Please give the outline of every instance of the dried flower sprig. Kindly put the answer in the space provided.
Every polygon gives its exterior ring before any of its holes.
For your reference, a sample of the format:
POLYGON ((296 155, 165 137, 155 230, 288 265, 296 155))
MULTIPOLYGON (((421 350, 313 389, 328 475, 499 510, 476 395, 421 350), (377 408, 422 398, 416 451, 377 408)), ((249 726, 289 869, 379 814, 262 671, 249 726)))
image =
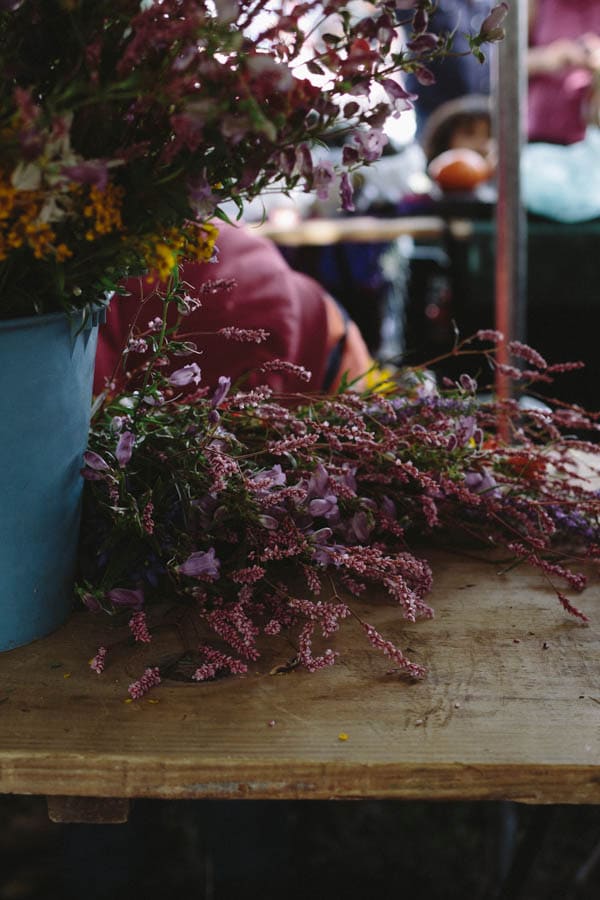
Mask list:
MULTIPOLYGON (((200 373, 174 378, 164 359, 182 348, 175 323, 156 332, 153 324, 131 337, 149 344, 143 369, 127 374, 118 391, 107 395, 94 423, 83 474, 87 481, 79 592, 88 608, 127 618, 135 640, 148 641, 151 632, 144 614, 155 602, 181 604, 201 632, 196 678, 199 682, 226 672, 241 673, 259 657, 260 640, 286 631, 296 643, 295 663, 313 671, 334 663, 338 652, 326 644, 345 618, 356 619, 351 600, 375 584, 397 605, 401 616, 412 622, 434 614, 426 601, 433 580, 429 565, 412 551, 415 542, 455 543, 459 538, 484 547, 502 548, 510 559, 536 566, 550 582, 563 609, 585 622, 586 616, 565 594, 563 586, 579 594, 586 578, 570 565, 600 559, 600 494, 577 464, 576 451, 586 452, 600 471, 599 445, 572 434, 573 424, 597 437, 599 415, 565 407, 520 407, 516 398, 497 402, 483 399, 472 376, 463 376, 439 388, 425 366, 399 373, 396 387, 383 393, 343 391, 334 396, 287 395, 278 398, 269 387, 245 392, 222 376, 217 386, 202 386, 200 373), (499 418, 513 423, 510 444, 498 435, 499 418)), ((457 344, 453 355, 481 353, 493 373, 500 334, 487 331, 457 344)), ((412 678, 425 672, 365 622, 360 622, 368 640, 412 678)), ((528 391, 553 368, 534 351, 521 345, 513 347, 530 367, 528 391)), ((161 322, 169 321, 167 304, 181 308, 182 285, 172 284, 161 322)), ((155 672, 139 680, 132 693, 139 697, 160 675, 155 672)), ((98 652, 91 666, 98 672, 104 667, 106 652, 98 652)))

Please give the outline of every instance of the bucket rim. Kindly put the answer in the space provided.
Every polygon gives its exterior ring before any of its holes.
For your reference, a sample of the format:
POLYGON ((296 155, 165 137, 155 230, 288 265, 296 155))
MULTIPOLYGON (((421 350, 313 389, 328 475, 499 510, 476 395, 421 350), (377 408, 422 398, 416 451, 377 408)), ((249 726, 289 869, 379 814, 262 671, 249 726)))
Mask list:
MULTIPOLYGON (((7 331, 24 330, 34 328, 40 329, 64 322, 69 326, 84 329, 93 327, 103 320, 103 316, 106 312, 107 302, 89 302, 86 307, 70 313, 62 310, 26 316, 21 316, 5 319, 0 319, 0 331, 7 331)), ((108 302, 112 297, 111 293, 107 298, 108 302)))
POLYGON ((58 311, 59 312, 45 313, 29 316, 23 316, 0 320, 0 330, 8 330, 24 329, 36 327, 46 327, 51 325, 56 322, 63 320, 68 320, 68 316, 66 312, 58 311))

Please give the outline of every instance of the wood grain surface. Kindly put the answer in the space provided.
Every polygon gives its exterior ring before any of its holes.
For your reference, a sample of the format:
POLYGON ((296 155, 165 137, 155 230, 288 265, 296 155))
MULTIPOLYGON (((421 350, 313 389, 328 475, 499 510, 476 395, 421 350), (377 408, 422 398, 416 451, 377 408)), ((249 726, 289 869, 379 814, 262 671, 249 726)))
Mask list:
POLYGON ((112 644, 119 634, 103 619, 79 612, 53 636, 0 656, 0 793, 109 798, 304 798, 507 799, 536 803, 600 803, 600 592, 597 579, 576 601, 591 617, 591 626, 580 625, 565 614, 541 575, 523 567, 500 575, 500 563, 437 552, 427 554, 433 562, 435 619, 411 625, 402 620, 396 607, 382 599, 360 604, 361 615, 430 671, 424 681, 415 684, 389 672, 389 661, 368 646, 357 624, 347 619, 333 644, 342 656, 334 667, 312 674, 296 670, 282 676, 268 672, 294 653, 286 641, 270 648, 251 675, 196 685, 168 679, 139 702, 126 702, 128 684, 139 677, 146 665, 160 664, 179 650, 177 631, 164 628, 151 646, 115 648, 101 677, 90 670, 87 662, 100 644, 112 644))

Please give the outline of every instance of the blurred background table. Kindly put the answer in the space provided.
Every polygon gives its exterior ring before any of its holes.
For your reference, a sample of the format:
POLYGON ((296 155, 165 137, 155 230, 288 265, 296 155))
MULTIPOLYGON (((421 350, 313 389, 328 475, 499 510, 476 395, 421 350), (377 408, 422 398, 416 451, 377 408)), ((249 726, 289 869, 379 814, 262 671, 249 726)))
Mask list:
MULTIPOLYGON (((360 215, 307 219, 289 223, 269 222, 251 226, 276 242, 291 266, 316 278, 344 305, 362 330, 370 350, 381 359, 399 358, 406 364, 420 364, 451 349, 457 330, 464 338, 483 328, 495 328, 495 255, 496 231, 494 198, 459 195, 417 207, 411 215, 360 215), (391 332, 394 336, 391 342, 384 335, 391 332), (385 249, 394 247, 395 256, 385 249)), ((600 409, 597 388, 600 377, 600 356, 597 351, 597 335, 600 328, 600 293, 597 274, 597 253, 600 219, 566 224, 529 213, 526 224, 528 269, 524 318, 525 340, 551 362, 584 361, 585 369, 561 375, 552 386, 540 386, 543 395, 583 405, 592 410, 600 409)), ((443 374, 456 376, 456 364, 450 364, 443 374)), ((476 376, 480 362, 476 361, 470 374, 476 376)))
POLYGON ((385 217, 371 216, 352 216, 327 219, 323 218, 305 219, 284 224, 280 221, 268 221, 250 226, 264 236, 269 238, 279 245, 292 247, 309 246, 328 246, 339 242, 362 243, 388 242, 404 235, 418 239, 440 239, 446 231, 444 218, 434 215, 385 217))

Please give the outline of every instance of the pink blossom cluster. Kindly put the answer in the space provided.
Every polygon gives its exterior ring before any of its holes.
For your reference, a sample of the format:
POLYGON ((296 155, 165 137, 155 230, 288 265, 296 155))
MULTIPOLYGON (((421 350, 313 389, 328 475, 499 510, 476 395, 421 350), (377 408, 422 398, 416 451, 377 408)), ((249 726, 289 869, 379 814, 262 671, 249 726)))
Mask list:
POLYGON ((263 329, 246 329, 234 326, 227 326, 219 329, 218 334, 226 339, 241 342, 248 342, 261 343, 267 340, 269 336, 269 332, 263 329))
POLYGON ((158 667, 147 667, 140 679, 130 684, 128 688, 128 693, 133 700, 141 699, 150 689, 161 683, 160 671, 158 667))
POLYGON ((293 375, 302 381, 307 382, 311 381, 312 373, 304 367, 285 360, 277 359, 266 361, 257 371, 260 373, 282 372, 293 375))
POLYGON ((214 679, 219 674, 225 670, 234 675, 241 675, 247 673, 247 666, 239 660, 216 649, 208 645, 202 645, 199 649, 200 654, 204 657, 204 662, 195 671, 192 677, 194 681, 202 681, 214 679))
POLYGON ((98 648, 96 655, 90 660, 90 668, 99 675, 104 671, 106 658, 108 652, 106 647, 102 646, 98 648))
MULTIPOLYGON (((417 369, 386 396, 345 392, 329 398, 279 397, 270 390, 240 391, 225 378, 217 389, 193 398, 181 397, 156 413, 129 417, 130 457, 123 461, 113 453, 119 434, 107 423, 86 455, 86 466, 94 476, 86 481, 95 503, 90 529, 103 522, 103 539, 117 584, 108 591, 88 580, 80 592, 88 608, 127 612, 134 637, 143 641, 148 632, 145 611, 155 600, 178 603, 198 634, 202 660, 193 679, 205 681, 225 673, 241 673, 261 658, 263 640, 284 636, 294 647, 293 663, 314 671, 333 664, 339 654, 340 626, 359 620, 369 643, 409 677, 421 677, 425 670, 356 614, 354 598, 367 603, 378 586, 397 604, 399 615, 411 624, 434 615, 427 601, 432 584, 432 569, 425 558, 427 541, 455 543, 458 539, 503 550, 544 573, 566 613, 587 621, 562 588, 581 593, 586 580, 577 569, 578 561, 600 560, 600 497, 573 463, 573 450, 584 450, 597 460, 597 445, 571 433, 575 428, 598 434, 600 417, 575 407, 521 409, 516 399, 495 402, 479 398, 480 387, 472 374, 455 377, 443 388, 424 380, 417 369), (498 434, 499 413, 508 417, 514 429, 509 443, 498 434), (153 532, 140 527, 140 513, 152 503, 153 532), (220 417, 216 427, 210 418, 217 397, 220 417), (119 495, 118 509, 111 500, 115 484, 119 495), (123 553, 123 538, 132 554, 123 553)), ((550 376, 553 367, 522 345, 515 347, 520 358, 550 376)), ((482 352, 493 372, 500 335, 486 331, 479 336, 493 347, 482 352)), ((142 696, 156 674, 134 683, 132 696, 142 696)), ((104 668, 104 656, 99 652, 95 672, 104 668)), ((157 368, 157 387, 165 375, 157 368)), ((461 344, 471 355, 471 341, 461 344)))
POLYGON ((139 611, 134 614, 129 621, 129 629, 136 642, 148 643, 151 642, 151 635, 148 626, 145 611, 139 611))
POLYGON ((384 639, 378 631, 372 626, 366 623, 362 623, 363 628, 371 645, 381 651, 395 663, 398 669, 416 679, 422 678, 426 671, 423 666, 412 662, 407 659, 400 649, 395 646, 391 641, 384 639))

